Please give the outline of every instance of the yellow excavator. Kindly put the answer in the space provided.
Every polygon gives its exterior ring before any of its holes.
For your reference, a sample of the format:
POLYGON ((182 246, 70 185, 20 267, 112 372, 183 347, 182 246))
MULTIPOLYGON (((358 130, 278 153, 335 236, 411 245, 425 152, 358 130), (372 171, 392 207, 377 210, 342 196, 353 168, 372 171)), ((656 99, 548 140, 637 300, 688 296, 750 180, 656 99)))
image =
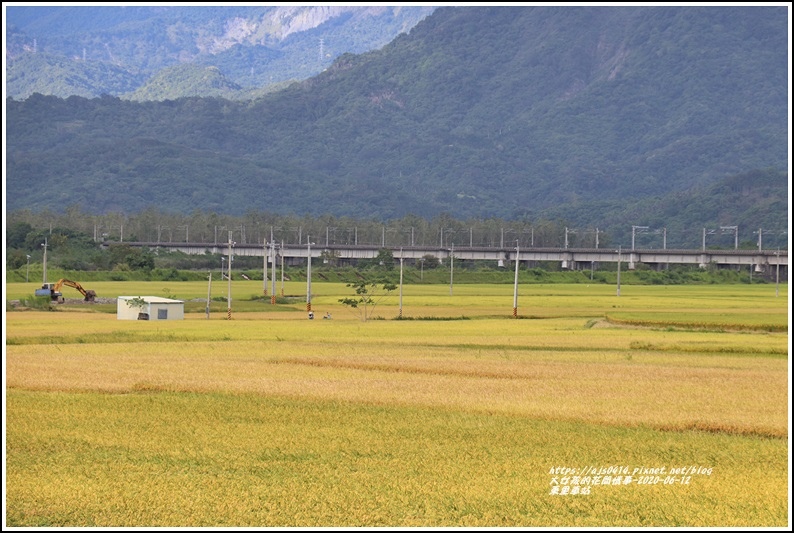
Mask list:
POLYGON ((61 289, 64 285, 71 287, 79 291, 83 295, 85 302, 91 302, 95 301, 96 293, 94 290, 85 290, 78 282, 67 279, 61 279, 55 283, 44 283, 41 288, 35 291, 35 296, 49 296, 51 300, 60 303, 64 303, 64 298, 61 289))

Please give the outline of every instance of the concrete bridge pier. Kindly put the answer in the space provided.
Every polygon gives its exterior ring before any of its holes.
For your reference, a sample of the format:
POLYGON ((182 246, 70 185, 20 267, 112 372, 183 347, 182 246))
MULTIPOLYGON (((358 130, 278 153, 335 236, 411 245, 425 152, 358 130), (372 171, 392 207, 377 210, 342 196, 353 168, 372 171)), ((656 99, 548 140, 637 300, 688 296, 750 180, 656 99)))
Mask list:
POLYGON ((635 270, 636 268, 636 264, 638 261, 638 257, 636 253, 634 252, 630 252, 629 254, 628 263, 628 267, 627 265, 628 270, 635 270))
POLYGON ((573 269, 579 271, 585 271, 598 270, 601 264, 597 261, 573 261, 573 269))
POLYGON ((576 262, 573 258, 573 254, 570 252, 564 252, 561 262, 561 269, 566 270, 576 270, 576 262))

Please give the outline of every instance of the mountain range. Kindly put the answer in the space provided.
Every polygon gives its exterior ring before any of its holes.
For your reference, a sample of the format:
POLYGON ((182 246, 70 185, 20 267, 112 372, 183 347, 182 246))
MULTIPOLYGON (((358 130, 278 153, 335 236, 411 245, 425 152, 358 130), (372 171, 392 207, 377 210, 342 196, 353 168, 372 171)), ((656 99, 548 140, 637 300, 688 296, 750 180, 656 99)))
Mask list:
POLYGON ((184 96, 217 96, 233 99, 250 99, 280 88, 287 82, 305 79, 321 72, 343 53, 359 53, 382 47, 399 34, 407 31, 436 8, 428 6, 293 6, 222 6, 184 7, 177 4, 154 6, 10 6, 6 8, 7 31, 6 55, 7 95, 21 100, 35 92, 47 95, 97 97, 105 94, 138 101, 173 99, 184 96))
POLYGON ((7 99, 7 208, 42 210, 77 204, 88 210, 135 212, 152 206, 181 213, 202 210, 237 214, 252 210, 390 219, 411 214, 428 217, 444 212, 460 218, 520 218, 555 217, 604 228, 620 224, 666 225, 741 224, 752 227, 783 227, 787 219, 789 133, 788 8, 784 6, 536 7, 532 6, 464 7, 440 7, 382 48, 340 55, 321 73, 246 101, 215 97, 183 97, 161 101, 134 101, 108 95, 97 98, 47 96, 35 93, 23 100, 7 99))

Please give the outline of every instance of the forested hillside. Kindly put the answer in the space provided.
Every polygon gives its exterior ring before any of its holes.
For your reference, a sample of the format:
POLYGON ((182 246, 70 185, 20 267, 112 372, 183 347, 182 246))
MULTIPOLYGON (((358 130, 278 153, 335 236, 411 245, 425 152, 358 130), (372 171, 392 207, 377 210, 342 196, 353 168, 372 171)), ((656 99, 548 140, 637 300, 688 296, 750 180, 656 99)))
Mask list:
POLYGON ((253 210, 315 215, 326 214, 386 220, 412 214, 428 218, 444 212, 461 219, 472 217, 533 218, 554 214, 584 225, 660 224, 682 215, 675 200, 701 194, 714 209, 693 208, 679 224, 731 223, 736 214, 713 197, 727 192, 716 185, 731 176, 771 176, 772 183, 755 197, 764 212, 749 207, 741 214, 749 226, 782 225, 788 216, 778 196, 788 190, 787 8, 780 7, 444 7, 382 49, 361 55, 343 54, 323 74, 247 103, 217 98, 183 98, 171 101, 137 103, 110 97, 94 99, 33 96, 24 101, 7 100, 7 209, 57 209, 74 204, 90 210, 136 212, 151 206, 185 214, 196 209, 236 215, 253 210))

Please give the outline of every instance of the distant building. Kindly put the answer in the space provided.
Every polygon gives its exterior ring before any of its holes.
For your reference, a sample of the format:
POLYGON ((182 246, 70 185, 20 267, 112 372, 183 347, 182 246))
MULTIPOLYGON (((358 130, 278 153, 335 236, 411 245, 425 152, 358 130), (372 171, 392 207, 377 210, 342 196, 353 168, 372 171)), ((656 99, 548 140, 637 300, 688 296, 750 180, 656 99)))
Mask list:
POLYGON ((143 296, 139 297, 127 296, 119 296, 117 299, 117 320, 184 320, 184 301, 152 296, 143 296), (144 303, 143 307, 131 305, 131 301, 138 298, 142 299, 144 303))

